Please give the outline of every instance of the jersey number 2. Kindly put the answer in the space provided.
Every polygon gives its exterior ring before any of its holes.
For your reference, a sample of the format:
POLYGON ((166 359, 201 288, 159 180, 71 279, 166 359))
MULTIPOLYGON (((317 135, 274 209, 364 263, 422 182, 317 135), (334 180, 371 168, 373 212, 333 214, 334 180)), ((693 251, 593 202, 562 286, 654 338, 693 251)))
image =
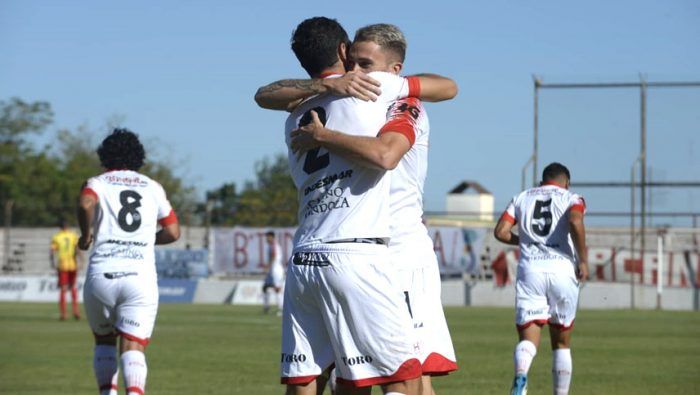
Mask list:
MULTIPOLYGON (((317 147, 308 151, 305 156, 303 169, 307 174, 311 174, 326 167, 330 164, 330 159, 329 152, 319 156, 320 147, 317 147)), ((299 127, 305 126, 312 122, 311 111, 315 111, 318 115, 320 122, 325 126, 327 119, 325 109, 321 107, 316 107, 304 113, 299 122, 299 127)))
POLYGON ((547 236, 550 232, 552 225, 552 216, 551 207, 552 199, 544 201, 540 200, 535 201, 535 206, 533 214, 533 220, 543 220, 544 224, 538 223, 532 223, 531 228, 534 233, 540 236, 547 236))
POLYGON ((118 223, 121 229, 127 232, 134 232, 141 226, 141 218, 140 214, 137 210, 141 205, 140 201, 143 197, 135 191, 131 190, 125 190, 121 192, 119 197, 122 207, 118 213, 118 223), (128 220, 130 216, 131 221, 128 220))

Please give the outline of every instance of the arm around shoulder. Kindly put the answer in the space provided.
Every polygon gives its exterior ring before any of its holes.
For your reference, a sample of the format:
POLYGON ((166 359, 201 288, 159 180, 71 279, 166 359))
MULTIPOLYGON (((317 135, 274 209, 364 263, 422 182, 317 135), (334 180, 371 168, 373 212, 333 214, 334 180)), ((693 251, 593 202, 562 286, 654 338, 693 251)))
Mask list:
POLYGON ((414 77, 418 78, 420 82, 420 93, 419 98, 424 101, 431 102, 438 102, 453 99, 458 94, 458 87, 456 82, 452 79, 435 74, 419 74, 414 77))

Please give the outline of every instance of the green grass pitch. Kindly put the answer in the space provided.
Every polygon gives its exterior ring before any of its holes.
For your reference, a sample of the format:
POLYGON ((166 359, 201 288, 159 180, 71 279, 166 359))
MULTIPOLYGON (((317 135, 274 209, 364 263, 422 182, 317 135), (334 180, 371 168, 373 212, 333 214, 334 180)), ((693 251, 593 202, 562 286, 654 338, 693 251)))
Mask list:
MULTIPOLYGON (((147 394, 283 394, 278 377, 280 318, 273 315, 262 315, 260 307, 220 305, 164 305, 160 309, 153 339, 147 351, 148 373, 147 394)), ((627 311, 579 311, 573 338, 574 373, 571 394, 700 394, 700 314, 692 312, 627 311)), ((33 303, 0 303, 0 394, 97 394, 92 369, 92 338, 86 320, 58 322, 57 305, 33 303)), ((433 381, 437 394, 507 394, 512 376, 512 350, 516 340, 512 308, 446 308, 460 368, 457 372, 433 381)), ((551 394, 551 353, 544 337, 530 373, 529 395, 551 394)))

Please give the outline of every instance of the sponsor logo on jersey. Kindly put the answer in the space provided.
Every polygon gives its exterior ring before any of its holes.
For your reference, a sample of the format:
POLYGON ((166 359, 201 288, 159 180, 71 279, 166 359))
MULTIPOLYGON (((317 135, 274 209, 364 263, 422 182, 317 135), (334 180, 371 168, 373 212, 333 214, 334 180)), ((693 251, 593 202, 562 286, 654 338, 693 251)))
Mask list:
POLYGON ((353 169, 348 169, 338 173, 325 177, 317 181, 311 185, 305 188, 304 193, 305 196, 314 191, 320 188, 324 187, 333 183, 339 180, 352 177, 353 169))
POLYGON ((292 262, 294 265, 309 266, 329 266, 330 262, 325 254, 318 253, 312 252, 298 252, 293 255, 292 262))

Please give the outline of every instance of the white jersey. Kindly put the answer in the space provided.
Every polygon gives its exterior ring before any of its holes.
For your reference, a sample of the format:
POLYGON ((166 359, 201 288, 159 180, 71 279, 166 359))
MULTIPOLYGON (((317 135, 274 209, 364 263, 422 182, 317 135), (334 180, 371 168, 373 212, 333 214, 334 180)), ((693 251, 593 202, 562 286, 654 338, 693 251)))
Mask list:
POLYGON ((268 243, 268 257, 273 257, 270 266, 269 270, 272 272, 283 272, 284 268, 283 265, 282 252, 281 247, 278 242, 274 241, 271 247, 268 243))
POLYGON ((155 261, 154 246, 158 224, 165 225, 178 221, 162 187, 159 183, 140 173, 128 170, 113 170, 89 179, 81 193, 93 195, 98 201, 93 225, 94 229, 93 249, 87 274, 119 271, 140 272, 155 272, 155 261))
POLYGON ((585 203, 582 197, 568 190, 552 184, 547 184, 526 190, 514 197, 501 218, 518 224, 520 244, 520 265, 527 265, 528 269, 545 271, 570 270, 577 259, 574 246, 570 236, 569 217, 569 210, 576 210, 585 213, 585 203))
MULTIPOLYGON (((389 239, 389 178, 385 176, 386 172, 359 165, 338 155, 332 154, 323 148, 315 148, 299 157, 289 149, 288 156, 291 174, 299 194, 298 228, 295 237, 295 251, 313 244, 351 238, 380 238, 389 239)), ((418 79, 409 79, 382 72, 375 72, 369 74, 381 83, 381 94, 376 102, 366 102, 354 98, 325 95, 316 96, 301 104, 288 118, 285 126, 286 141, 289 148, 291 131, 310 122, 310 111, 315 110, 326 127, 353 135, 373 137, 386 121, 386 110, 393 101, 416 93, 420 86, 414 83, 418 79)))
POLYGON ((390 249, 399 249, 422 242, 432 245, 427 229, 422 221, 423 213, 423 190, 427 173, 428 163, 429 121, 426 112, 420 100, 412 97, 407 97, 393 103, 388 112, 387 121, 379 133, 392 132, 397 132, 405 135, 411 144, 411 148, 403 157, 395 169, 391 172, 390 193, 391 233, 390 249))

